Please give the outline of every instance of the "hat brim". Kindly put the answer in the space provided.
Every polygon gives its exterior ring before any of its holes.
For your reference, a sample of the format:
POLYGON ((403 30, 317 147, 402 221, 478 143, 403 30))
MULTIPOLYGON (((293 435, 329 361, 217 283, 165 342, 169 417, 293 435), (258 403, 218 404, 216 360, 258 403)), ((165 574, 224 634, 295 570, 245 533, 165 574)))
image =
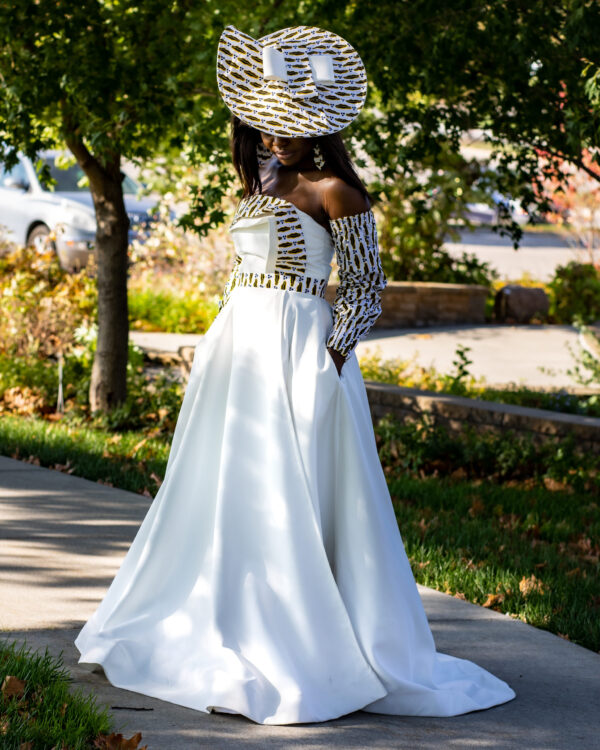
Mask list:
POLYGON ((229 25, 222 33, 219 43, 217 59, 217 79, 220 92, 226 104, 235 116, 248 125, 271 135, 287 137, 316 137, 340 131, 355 119, 364 105, 367 85, 364 67, 358 53, 341 37, 331 32, 314 27, 295 27, 279 31, 256 40, 229 25), (278 80, 265 80, 263 73, 262 46, 275 46, 285 53, 305 49, 313 54, 331 54, 335 76, 334 83, 315 83, 313 96, 292 96, 286 82, 278 80))

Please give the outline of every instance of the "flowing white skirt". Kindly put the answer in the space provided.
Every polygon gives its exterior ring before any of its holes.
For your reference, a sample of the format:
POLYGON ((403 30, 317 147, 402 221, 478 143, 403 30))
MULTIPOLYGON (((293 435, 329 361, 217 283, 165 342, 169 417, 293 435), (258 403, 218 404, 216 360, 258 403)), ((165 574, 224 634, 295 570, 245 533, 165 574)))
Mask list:
POLYGON ((353 353, 339 375, 324 345, 333 321, 328 303, 312 295, 269 289, 238 287, 198 346, 173 439, 165 479, 102 603, 76 638, 81 663, 101 664, 111 684, 202 711, 230 711, 267 725, 325 721, 360 709, 389 714, 448 716, 490 707, 515 697, 508 685, 473 663, 437 653, 403 545, 376 450, 366 393, 356 358, 353 353))

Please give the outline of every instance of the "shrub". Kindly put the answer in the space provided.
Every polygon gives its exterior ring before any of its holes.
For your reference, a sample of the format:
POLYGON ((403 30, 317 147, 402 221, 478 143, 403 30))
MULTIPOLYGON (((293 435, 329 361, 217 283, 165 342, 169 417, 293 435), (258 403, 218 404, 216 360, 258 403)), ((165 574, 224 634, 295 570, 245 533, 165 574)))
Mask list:
POLYGON ((517 435, 509 431, 504 434, 484 433, 466 425, 461 432, 450 432, 442 425, 436 424, 430 414, 423 414, 419 420, 401 422, 391 418, 381 419, 375 430, 381 460, 389 479, 396 475, 445 477, 461 479, 483 479, 497 483, 520 481, 529 484, 538 484, 596 492, 600 489, 600 457, 581 453, 572 438, 554 442, 535 443, 532 439, 517 435))
POLYGON ((70 275, 62 269, 54 253, 39 254, 33 248, 18 248, 0 258, 0 353, 18 356, 51 355, 68 351, 73 342, 74 331, 80 325, 92 323, 96 317, 97 294, 92 267, 70 275))
POLYGON ((176 293, 166 290, 157 290, 149 288, 130 289, 129 294, 129 315, 132 328, 137 330, 152 331, 165 331, 175 333, 204 333, 212 322, 218 311, 218 306, 215 299, 208 299, 200 293, 176 293))
POLYGON ((468 201, 481 198, 481 191, 475 186, 479 175, 479 167, 447 152, 430 164, 423 164, 423 170, 428 173, 427 185, 418 175, 400 174, 395 183, 385 185, 375 192, 384 192, 385 198, 378 206, 382 266, 389 280, 476 284, 489 286, 498 275, 487 262, 480 261, 474 254, 462 253, 458 258, 452 255, 442 246, 448 236, 458 237, 455 225, 457 218, 466 215, 468 201))
MULTIPOLYGON (((458 346, 455 353, 454 370, 448 374, 441 374, 432 367, 423 367, 417 364, 415 359, 407 360, 394 359, 384 360, 376 353, 361 356, 359 362, 364 379, 462 396, 500 403, 547 410, 563 413, 600 417, 600 394, 578 395, 563 390, 551 391, 541 391, 519 386, 508 386, 504 388, 492 388, 477 380, 468 372, 471 361, 468 357, 469 347, 458 346)), ((573 353, 578 363, 570 374, 584 386, 600 386, 600 362, 589 352, 583 350, 580 354, 573 353)), ((583 331, 590 335, 589 329, 583 327, 583 331)), ((600 340, 597 345, 600 353, 600 340)))
MULTIPOLYGON (((174 429, 181 402, 183 390, 181 384, 172 376, 166 373, 152 375, 144 370, 142 350, 130 343, 127 370, 127 396, 125 402, 108 413, 90 414, 88 396, 96 339, 96 329, 82 327, 74 333, 75 344, 69 354, 64 357, 63 374, 63 394, 66 419, 76 423, 85 421, 111 430, 137 429, 148 425, 158 432, 168 432, 174 429)), ((33 356, 22 358, 0 354, 0 412, 20 414, 48 414, 56 411, 59 380, 57 361, 33 356)))
POLYGON ((554 277, 549 284, 551 294, 550 305, 550 314, 557 323, 571 324, 576 317, 584 323, 590 323, 600 319, 600 272, 597 267, 590 263, 584 264, 571 261, 565 266, 557 267, 554 277))

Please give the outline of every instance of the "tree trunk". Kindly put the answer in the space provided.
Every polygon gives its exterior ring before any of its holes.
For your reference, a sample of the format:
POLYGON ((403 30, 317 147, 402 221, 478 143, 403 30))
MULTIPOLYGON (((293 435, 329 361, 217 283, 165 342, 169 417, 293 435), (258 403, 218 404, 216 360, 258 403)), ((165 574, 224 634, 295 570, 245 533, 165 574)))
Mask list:
POLYGON ((65 142, 88 178, 97 220, 96 247, 98 303, 98 334, 96 351, 93 364, 89 396, 91 410, 106 412, 124 401, 126 397, 126 382, 128 355, 128 314, 127 283, 129 219, 125 208, 122 185, 121 154, 116 148, 97 155, 91 153, 80 134, 80 129, 64 99, 60 103, 63 113, 65 142))
POLYGON ((124 203, 120 167, 120 158, 108 169, 102 169, 102 179, 91 185, 97 220, 96 246, 98 305, 98 333, 97 346, 92 371, 89 398, 92 411, 107 411, 124 401, 126 394, 126 376, 128 353, 128 309, 127 294, 128 236, 129 222, 124 203))

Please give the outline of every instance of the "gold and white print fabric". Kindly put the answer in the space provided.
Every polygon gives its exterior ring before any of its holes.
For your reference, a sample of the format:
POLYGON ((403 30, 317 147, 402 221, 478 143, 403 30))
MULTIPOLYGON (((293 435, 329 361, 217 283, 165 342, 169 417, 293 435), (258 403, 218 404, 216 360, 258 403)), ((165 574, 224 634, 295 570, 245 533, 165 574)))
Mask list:
POLYGON ((370 210, 363 213, 330 221, 332 231, 340 281, 333 306, 334 322, 332 331, 326 344, 346 356, 354 349, 359 339, 368 332, 381 313, 380 295, 386 284, 379 256, 377 234, 374 213, 370 210))
MULTIPOLYGON (((339 271, 340 281, 333 306, 333 327, 326 344, 346 356, 354 349, 359 339, 368 332, 381 313, 380 295, 386 284, 380 261, 374 212, 370 211, 330 221, 333 244, 339 271)), ((291 202, 272 196, 258 194, 242 199, 230 227, 235 228, 241 221, 267 215, 275 215, 277 251, 273 273, 248 273, 243 270, 241 254, 236 255, 232 272, 224 290, 219 310, 225 305, 236 287, 245 286, 279 289, 324 296, 327 279, 310 277, 307 273, 307 248, 298 210, 291 202)))

